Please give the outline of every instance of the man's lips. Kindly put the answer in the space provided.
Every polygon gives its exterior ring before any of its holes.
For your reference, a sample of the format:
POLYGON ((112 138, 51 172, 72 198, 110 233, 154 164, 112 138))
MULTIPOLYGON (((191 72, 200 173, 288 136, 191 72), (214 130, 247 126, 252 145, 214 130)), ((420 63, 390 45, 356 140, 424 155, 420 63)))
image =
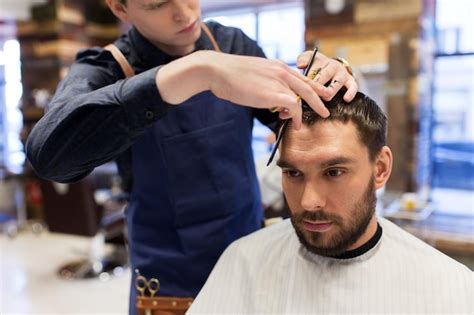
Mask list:
POLYGON ((325 232, 331 228, 332 226, 332 222, 330 221, 317 221, 303 220, 303 225, 305 229, 306 230, 310 232, 325 232))
POLYGON ((182 34, 183 33, 187 33, 193 31, 197 23, 197 21, 195 21, 188 26, 178 32, 178 33, 182 34))

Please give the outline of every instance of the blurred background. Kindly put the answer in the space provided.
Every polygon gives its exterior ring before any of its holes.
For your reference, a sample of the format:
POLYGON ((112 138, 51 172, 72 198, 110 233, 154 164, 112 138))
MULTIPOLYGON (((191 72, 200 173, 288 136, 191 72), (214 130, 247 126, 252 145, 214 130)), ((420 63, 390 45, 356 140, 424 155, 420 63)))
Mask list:
MULTIPOLYGON (((390 118, 388 140, 395 159, 392 175, 386 187, 379 192, 378 214, 388 218, 433 246, 474 269, 474 27, 474 1, 462 0, 201 0, 203 20, 211 19, 225 25, 239 27, 250 37, 257 41, 269 58, 280 59, 294 67, 299 53, 317 45, 325 55, 346 58, 354 68, 362 91, 377 101, 390 118)), ((129 276, 121 212, 127 204, 120 187, 120 178, 113 163, 99 167, 91 175, 77 183, 68 185, 48 182, 37 177, 25 159, 24 143, 33 126, 41 117, 59 81, 66 73, 78 50, 90 46, 105 46, 130 27, 116 20, 101 0, 0 0, 0 313, 127 313, 129 276)), ((273 144, 269 129, 256 122, 254 130, 254 150, 267 219, 284 218, 289 214, 281 192, 278 169, 262 167, 273 144)))

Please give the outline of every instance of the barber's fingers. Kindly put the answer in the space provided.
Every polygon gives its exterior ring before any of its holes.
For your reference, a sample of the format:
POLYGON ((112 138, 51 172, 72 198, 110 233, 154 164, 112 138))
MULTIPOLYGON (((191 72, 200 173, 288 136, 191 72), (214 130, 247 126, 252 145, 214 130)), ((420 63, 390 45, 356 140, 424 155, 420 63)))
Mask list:
POLYGON ((306 101, 311 108, 322 117, 329 117, 329 112, 316 92, 309 83, 312 82, 306 78, 303 80, 293 77, 289 77, 287 81, 289 88, 306 101))
POLYGON ((302 81, 307 83, 308 81, 309 83, 310 79, 302 74, 301 72, 289 66, 285 63, 282 61, 283 64, 286 69, 286 71, 290 74, 295 78, 302 81))
POLYGON ((312 81, 295 70, 285 66, 288 72, 284 73, 279 72, 279 76, 281 87, 281 92, 286 99, 289 96, 293 98, 287 100, 287 104, 276 106, 276 102, 272 104, 272 108, 279 108, 280 113, 279 116, 282 119, 287 119, 289 118, 293 119, 293 127, 299 129, 301 125, 302 114, 301 99, 304 99, 314 111, 323 117, 329 116, 329 112, 313 88, 308 83, 312 81))
POLYGON ((311 58, 312 52, 313 51, 308 50, 298 55, 296 64, 299 69, 303 69, 306 68, 311 58))
POLYGON ((336 73, 336 74, 331 80, 328 86, 323 85, 318 82, 314 82, 312 85, 315 89, 318 95, 324 100, 328 101, 332 99, 343 86, 345 86, 349 78, 345 75, 336 73))
POLYGON ((316 69, 317 73, 313 80, 314 81, 323 85, 330 81, 333 77, 334 78, 337 73, 339 69, 337 65, 331 62, 332 63, 328 63, 321 67, 316 69))
POLYGON ((292 119, 292 124, 295 129, 300 129, 302 124, 302 109, 300 100, 294 93, 290 92, 291 93, 278 93, 275 97, 279 99, 280 107, 281 109, 279 113, 279 119, 292 119))
MULTIPOLYGON (((352 101, 358 90, 358 85, 355 79, 340 62, 330 58, 319 52, 318 53, 315 62, 310 72, 314 71, 318 72, 313 81, 317 82, 317 84, 309 83, 320 97, 325 100, 329 100, 344 86, 348 89, 344 95, 344 100, 348 102, 352 101), (330 87, 323 86, 330 81, 331 80, 330 87)), ((301 69, 306 68, 311 58, 312 51, 306 51, 297 57, 297 67, 301 69)))
POLYGON ((292 116, 292 114, 285 110, 284 110, 279 113, 279 118, 283 120, 290 119, 292 119, 292 126, 295 130, 299 130, 301 128, 302 124, 302 113, 300 109, 299 113, 300 112, 299 114, 297 113, 292 116))
POLYGON ((353 100, 358 91, 358 86, 357 82, 353 76, 352 76, 346 81, 345 85, 347 89, 347 91, 343 97, 346 102, 349 102, 353 100))
POLYGON ((342 87, 346 87, 347 90, 343 97, 346 102, 350 102, 355 96, 358 90, 358 86, 355 80, 352 76, 348 75, 342 75, 338 74, 331 80, 329 85, 327 86, 320 84, 317 82, 310 82, 310 84, 321 98, 327 101, 331 100, 338 92, 342 87))

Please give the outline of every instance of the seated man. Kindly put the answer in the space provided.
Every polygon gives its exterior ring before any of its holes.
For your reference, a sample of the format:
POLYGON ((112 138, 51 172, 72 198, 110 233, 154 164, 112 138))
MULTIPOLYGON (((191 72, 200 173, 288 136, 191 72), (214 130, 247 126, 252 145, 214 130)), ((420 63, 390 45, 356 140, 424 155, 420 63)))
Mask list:
POLYGON ((298 130, 287 128, 280 147, 280 158, 278 162, 283 174, 283 189, 291 211, 291 219, 264 229, 234 242, 223 254, 191 308, 188 314, 231 313, 305 313, 309 314, 374 313, 441 313, 474 314, 473 274, 469 269, 409 234, 387 220, 375 216, 376 190, 386 183, 391 173, 392 153, 386 145, 386 117, 374 101, 359 92, 348 106, 340 93, 327 104, 331 114, 328 119, 323 119, 313 112, 306 110, 303 115, 303 127, 298 130))

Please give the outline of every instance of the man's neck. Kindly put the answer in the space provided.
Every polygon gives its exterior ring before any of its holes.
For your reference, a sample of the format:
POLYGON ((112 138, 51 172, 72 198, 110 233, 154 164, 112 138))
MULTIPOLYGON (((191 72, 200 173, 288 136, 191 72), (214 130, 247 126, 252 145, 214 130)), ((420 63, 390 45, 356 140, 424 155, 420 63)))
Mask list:
POLYGON ((373 215, 365 231, 359 239, 351 246, 347 249, 348 251, 356 249, 362 246, 368 242, 375 234, 377 230, 377 219, 375 215, 373 215))
POLYGON ((179 57, 189 54, 195 50, 195 43, 185 46, 173 46, 162 44, 163 43, 152 42, 152 44, 168 55, 170 56, 179 57))
POLYGON ((369 223, 368 227, 366 230, 366 232, 355 244, 339 255, 331 256, 332 258, 343 259, 349 259, 358 257, 363 255, 369 251, 377 245, 382 235, 382 228, 377 222, 375 215, 374 215, 369 223))

